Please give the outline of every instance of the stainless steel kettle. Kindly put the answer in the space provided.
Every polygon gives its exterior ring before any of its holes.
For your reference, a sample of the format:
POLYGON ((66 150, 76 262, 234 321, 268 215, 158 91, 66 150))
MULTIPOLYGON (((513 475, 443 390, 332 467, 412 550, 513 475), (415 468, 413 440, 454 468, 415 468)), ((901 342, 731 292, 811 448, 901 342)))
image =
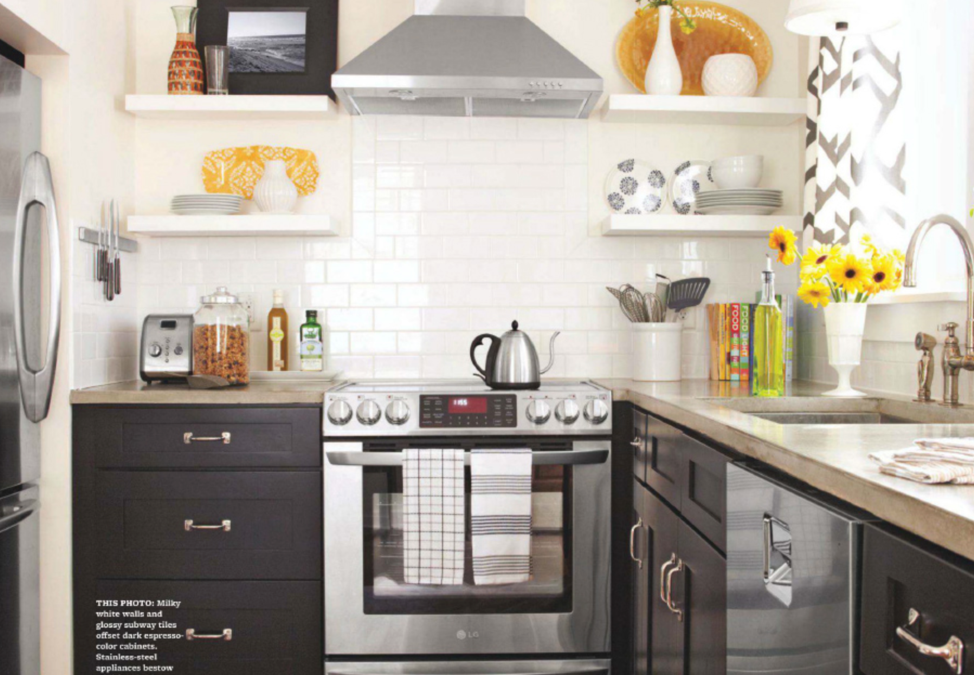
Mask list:
POLYGON ((474 374, 481 378, 488 386, 495 389, 536 389, 540 387, 540 376, 552 368, 554 361, 554 343, 560 332, 556 332, 551 338, 549 363, 544 369, 540 369, 538 354, 532 341, 526 333, 518 329, 518 321, 513 321, 511 330, 506 332, 499 338, 490 334, 482 334, 473 340, 470 350, 471 360, 478 372, 474 374), (485 367, 480 367, 474 351, 486 341, 490 342, 485 367))

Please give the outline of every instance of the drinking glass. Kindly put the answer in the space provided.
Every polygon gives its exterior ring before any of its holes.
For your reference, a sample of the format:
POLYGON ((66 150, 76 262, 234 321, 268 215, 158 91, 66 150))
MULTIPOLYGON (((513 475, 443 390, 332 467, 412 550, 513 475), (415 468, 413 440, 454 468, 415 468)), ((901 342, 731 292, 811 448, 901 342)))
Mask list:
POLYGON ((205 47, 205 59, 207 90, 207 95, 229 95, 229 47, 220 45, 210 45, 205 47))

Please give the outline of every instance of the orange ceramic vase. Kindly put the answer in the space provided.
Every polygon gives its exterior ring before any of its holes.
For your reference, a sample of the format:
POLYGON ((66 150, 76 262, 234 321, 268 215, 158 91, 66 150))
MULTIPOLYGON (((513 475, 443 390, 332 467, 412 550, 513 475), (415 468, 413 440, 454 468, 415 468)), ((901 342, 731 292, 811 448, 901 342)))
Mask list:
POLYGON ((205 95, 203 69, 201 59, 196 46, 195 31, 197 7, 175 6, 171 8, 177 24, 177 41, 169 62, 168 73, 168 94, 173 95, 205 95))

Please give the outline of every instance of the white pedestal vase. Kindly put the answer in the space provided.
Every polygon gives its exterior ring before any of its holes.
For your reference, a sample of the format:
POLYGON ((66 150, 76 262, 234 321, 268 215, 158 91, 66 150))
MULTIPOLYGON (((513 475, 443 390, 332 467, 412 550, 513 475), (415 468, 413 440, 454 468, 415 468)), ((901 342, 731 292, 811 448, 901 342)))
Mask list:
POLYGON ((292 214, 298 198, 298 190, 287 174, 286 169, 286 163, 282 160, 270 160, 265 163, 264 173, 254 188, 254 200, 261 212, 272 214, 292 214))
POLYGON ((837 372, 839 381, 836 389, 823 393, 827 396, 838 397, 861 397, 866 395, 852 388, 850 380, 852 372, 860 365, 865 322, 868 304, 863 303, 832 303, 825 308, 826 334, 830 366, 837 372))
POLYGON ((647 67, 644 83, 646 93, 653 95, 680 95, 683 87, 683 77, 680 65, 672 42, 671 24, 673 9, 669 6, 659 6, 659 25, 657 38, 653 54, 647 67))

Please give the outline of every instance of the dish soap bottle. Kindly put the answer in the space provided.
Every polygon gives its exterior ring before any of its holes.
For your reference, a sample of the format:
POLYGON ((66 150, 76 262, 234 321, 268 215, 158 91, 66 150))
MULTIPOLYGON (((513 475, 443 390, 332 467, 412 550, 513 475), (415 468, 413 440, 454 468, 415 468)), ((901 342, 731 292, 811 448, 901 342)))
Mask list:
POLYGON ((306 310, 307 321, 300 327, 300 351, 301 371, 323 371, 323 352, 322 329, 317 320, 317 310, 306 310))
POLYGON ((752 328, 754 332, 754 342, 752 355, 754 371, 752 383, 752 395, 760 397, 782 397, 785 393, 785 377, 782 334, 783 327, 782 314, 776 300, 771 257, 768 257, 766 270, 762 272, 763 280, 761 301, 756 307, 752 321, 752 328))
POLYGON ((288 315, 284 306, 283 291, 274 289, 273 296, 273 306, 268 315, 267 370, 273 372, 287 371, 289 367, 288 350, 288 315))

